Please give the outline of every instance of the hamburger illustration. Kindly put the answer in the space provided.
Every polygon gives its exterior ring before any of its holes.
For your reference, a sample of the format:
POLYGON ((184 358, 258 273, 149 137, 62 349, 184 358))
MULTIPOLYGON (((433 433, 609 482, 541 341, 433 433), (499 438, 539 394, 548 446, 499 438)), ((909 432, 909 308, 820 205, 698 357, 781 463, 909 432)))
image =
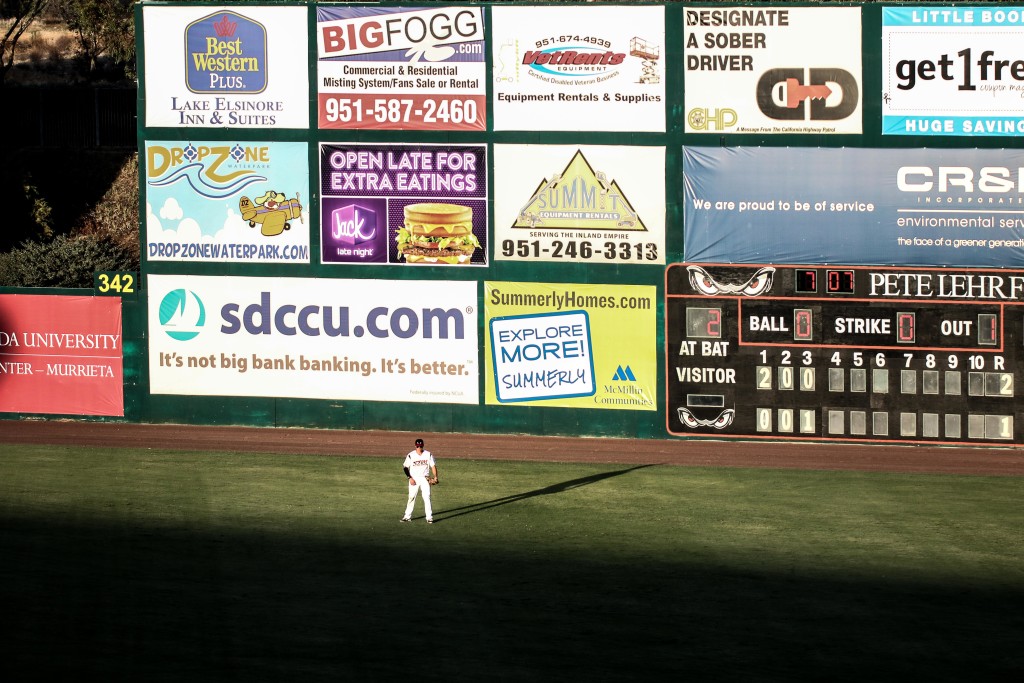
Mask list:
POLYGON ((400 255, 410 264, 469 264, 474 251, 481 246, 472 232, 472 208, 456 204, 442 203, 417 203, 404 207, 404 226, 398 230, 397 248, 400 255))

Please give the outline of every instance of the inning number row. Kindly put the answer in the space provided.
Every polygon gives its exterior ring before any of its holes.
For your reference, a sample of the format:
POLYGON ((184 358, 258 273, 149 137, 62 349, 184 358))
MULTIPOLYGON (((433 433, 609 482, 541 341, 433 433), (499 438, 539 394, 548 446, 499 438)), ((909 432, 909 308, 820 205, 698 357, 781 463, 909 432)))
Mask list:
MULTIPOLYGON (((899 370, 900 394, 963 395, 963 372, 954 370, 909 370, 899 370)), ((784 390, 815 391, 817 375, 815 367, 773 366, 758 365, 756 369, 755 384, 758 390, 784 390)), ((981 372, 971 371, 967 373, 967 396, 1010 397, 1015 395, 1013 374, 1006 372, 981 372)), ((859 393, 868 391, 868 368, 828 368, 828 391, 833 392, 847 392, 859 393)), ((890 370, 886 368, 870 368, 871 393, 886 394, 890 392, 890 370)))

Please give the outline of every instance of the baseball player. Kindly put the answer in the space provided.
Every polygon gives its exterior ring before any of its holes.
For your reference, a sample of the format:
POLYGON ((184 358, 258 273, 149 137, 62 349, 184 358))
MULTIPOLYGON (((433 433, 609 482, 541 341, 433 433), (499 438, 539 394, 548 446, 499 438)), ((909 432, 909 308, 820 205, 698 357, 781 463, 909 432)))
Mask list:
POLYGON ((437 467, 431 452, 424 449, 424 440, 418 437, 415 441, 415 448, 407 454, 403 465, 403 469, 408 480, 409 488, 407 505, 404 516, 400 518, 402 522, 410 522, 416 499, 417 493, 421 493, 424 503, 426 521, 429 525, 433 523, 431 500, 431 486, 438 483, 437 467))

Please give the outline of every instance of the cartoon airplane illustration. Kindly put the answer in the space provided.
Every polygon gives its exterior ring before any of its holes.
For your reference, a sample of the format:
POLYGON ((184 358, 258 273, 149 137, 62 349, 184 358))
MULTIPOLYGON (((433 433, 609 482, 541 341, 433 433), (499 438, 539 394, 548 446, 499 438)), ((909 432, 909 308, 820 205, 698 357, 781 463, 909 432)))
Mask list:
POLYGON ((290 228, 289 219, 299 218, 302 222, 301 207, 298 192, 295 199, 287 199, 285 194, 274 191, 268 191, 263 195, 252 200, 244 196, 239 199, 239 207, 243 220, 248 221, 251 228, 261 224, 261 233, 265 236, 275 236, 290 228))

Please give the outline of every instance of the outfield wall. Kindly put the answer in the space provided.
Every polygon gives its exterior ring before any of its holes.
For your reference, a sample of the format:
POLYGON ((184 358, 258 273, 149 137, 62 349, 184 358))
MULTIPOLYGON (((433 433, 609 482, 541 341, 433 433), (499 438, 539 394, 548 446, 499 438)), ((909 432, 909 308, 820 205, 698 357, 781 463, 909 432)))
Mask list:
POLYGON ((1017 148, 1022 133, 1024 6, 986 3, 888 7, 876 4, 442 4, 140 2, 136 10, 142 271, 124 301, 124 417, 130 421, 654 438, 721 437, 995 445, 1024 442, 1015 358, 1024 330, 1014 272, 992 273, 1024 263, 1024 194, 1017 148))

